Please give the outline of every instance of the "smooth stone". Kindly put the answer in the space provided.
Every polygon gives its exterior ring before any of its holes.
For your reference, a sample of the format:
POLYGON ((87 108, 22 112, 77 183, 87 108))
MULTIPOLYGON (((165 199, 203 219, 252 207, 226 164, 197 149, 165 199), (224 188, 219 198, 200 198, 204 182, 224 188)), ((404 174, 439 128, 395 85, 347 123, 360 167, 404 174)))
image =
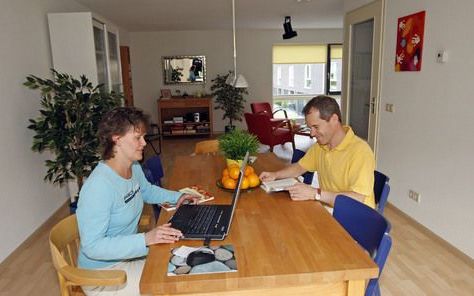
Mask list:
POLYGON ((210 248, 202 247, 203 248, 199 248, 198 252, 199 251, 207 253, 214 254, 214 251, 210 248))
POLYGON ((225 262, 226 267, 227 265, 230 269, 234 270, 237 270, 237 267, 235 259, 232 259, 225 262))
POLYGON ((229 260, 233 258, 233 253, 228 250, 227 250, 223 248, 220 248, 216 250, 215 253, 216 260, 221 261, 225 261, 229 260))
POLYGON ((224 272, 232 270, 227 266, 221 262, 217 261, 213 261, 208 263, 194 266, 189 273, 190 274, 206 273, 213 272, 224 272))
POLYGON ((172 261, 170 262, 176 266, 182 266, 186 265, 186 258, 178 256, 173 256, 170 261, 172 261))
POLYGON ((233 245, 225 245, 221 246, 221 247, 226 249, 234 253, 234 249, 233 245))
POLYGON ((187 274, 191 269, 191 267, 187 265, 183 266, 181 266, 175 269, 174 272, 174 273, 178 275, 181 274, 187 274))
POLYGON ((170 263, 168 263, 168 272, 173 272, 176 268, 176 266, 174 264, 170 263))

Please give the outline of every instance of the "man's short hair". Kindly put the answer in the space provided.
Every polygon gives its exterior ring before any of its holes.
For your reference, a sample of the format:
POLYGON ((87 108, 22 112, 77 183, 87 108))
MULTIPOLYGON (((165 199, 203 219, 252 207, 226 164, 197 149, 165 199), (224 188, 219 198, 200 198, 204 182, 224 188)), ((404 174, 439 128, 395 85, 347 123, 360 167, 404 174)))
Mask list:
POLYGON ((117 107, 107 113, 106 113, 99 124, 98 133, 98 137, 100 142, 102 158, 106 161, 114 156, 113 150, 115 143, 112 138, 113 136, 117 135, 124 136, 131 128, 138 129, 142 127, 146 129, 148 125, 148 117, 139 109, 132 107, 117 107))
POLYGON ((323 95, 319 95, 311 99, 305 106, 302 111, 305 116, 311 112, 311 109, 315 109, 319 111, 319 115, 322 120, 328 121, 333 114, 337 114, 339 122, 342 122, 342 118, 341 113, 339 106, 337 102, 334 98, 327 96, 323 95))

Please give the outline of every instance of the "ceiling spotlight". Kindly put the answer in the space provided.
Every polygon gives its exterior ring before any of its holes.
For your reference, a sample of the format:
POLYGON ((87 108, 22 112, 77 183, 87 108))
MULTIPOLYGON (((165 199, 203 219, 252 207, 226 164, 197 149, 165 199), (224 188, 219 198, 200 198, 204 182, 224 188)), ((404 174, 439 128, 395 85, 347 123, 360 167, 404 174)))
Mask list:
POLYGON ((283 36, 283 39, 289 39, 294 37, 297 36, 297 32, 292 29, 291 20, 291 16, 286 16, 283 25, 285 33, 281 36, 283 36))

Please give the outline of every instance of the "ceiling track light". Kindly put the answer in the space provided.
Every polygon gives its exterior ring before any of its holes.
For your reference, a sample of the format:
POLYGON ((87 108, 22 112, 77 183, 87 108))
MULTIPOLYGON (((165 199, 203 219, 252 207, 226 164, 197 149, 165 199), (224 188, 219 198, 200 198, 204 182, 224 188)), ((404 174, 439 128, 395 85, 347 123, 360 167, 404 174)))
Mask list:
POLYGON ((289 39, 297 36, 297 32, 292 29, 291 20, 291 16, 286 16, 283 25, 285 33, 282 35, 283 39, 289 39))

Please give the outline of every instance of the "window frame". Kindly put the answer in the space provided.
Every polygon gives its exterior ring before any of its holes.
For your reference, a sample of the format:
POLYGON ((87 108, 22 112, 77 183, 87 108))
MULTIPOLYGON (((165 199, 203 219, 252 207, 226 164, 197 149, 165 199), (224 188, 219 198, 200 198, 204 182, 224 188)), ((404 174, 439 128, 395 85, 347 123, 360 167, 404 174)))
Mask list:
MULTIPOLYGON (((329 43, 331 44, 327 44, 327 57, 326 66, 327 64, 326 71, 326 83, 325 81, 326 87, 326 94, 329 95, 341 95, 341 91, 334 91, 330 91, 330 84, 331 64, 331 46, 343 46, 343 44, 341 43, 329 43)), ((341 89, 342 91, 342 82, 341 84, 341 89)))

